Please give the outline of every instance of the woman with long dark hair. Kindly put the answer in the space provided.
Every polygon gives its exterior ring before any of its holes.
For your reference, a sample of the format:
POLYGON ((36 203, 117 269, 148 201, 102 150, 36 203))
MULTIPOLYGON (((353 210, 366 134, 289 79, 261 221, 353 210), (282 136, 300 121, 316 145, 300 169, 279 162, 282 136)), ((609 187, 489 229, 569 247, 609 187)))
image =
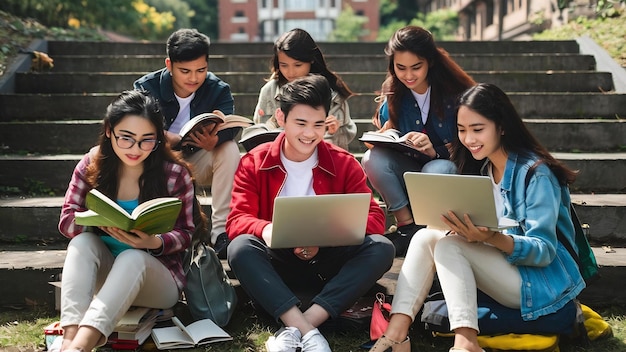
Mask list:
POLYGON ((477 173, 491 177, 497 215, 517 222, 517 226, 501 231, 493 231, 484 227, 474 225, 467 214, 444 213, 441 217, 450 228, 450 232, 426 228, 417 232, 411 242, 399 276, 393 303, 391 319, 385 334, 370 351, 410 351, 408 330, 430 289, 436 271, 446 301, 451 329, 455 333, 454 344, 450 351, 481 352, 477 337, 479 331, 477 307, 477 290, 482 291, 503 306, 518 310, 523 321, 532 321, 561 309, 581 292, 585 284, 574 259, 557 237, 558 231, 574 246, 575 233, 570 212, 570 195, 567 186, 575 181, 576 173, 554 158, 529 132, 506 94, 496 86, 489 84, 479 84, 467 90, 460 98, 457 126, 459 139, 453 143, 452 158, 463 173, 477 173))
POLYGON ((125 90, 108 106, 98 145, 90 150, 76 166, 66 193, 58 227, 61 233, 70 239, 62 275, 61 322, 65 334, 51 346, 53 351, 88 351, 105 343, 116 324, 132 305, 162 309, 173 307, 178 300, 185 281, 180 254, 189 246, 194 228, 194 214, 200 210, 195 207, 194 186, 190 171, 179 155, 172 152, 164 134, 163 116, 155 99, 145 92, 125 90), (75 224, 75 213, 86 210, 85 199, 90 189, 98 189, 130 213, 140 203, 158 197, 178 197, 182 202, 182 207, 173 229, 166 233, 150 235, 136 229, 128 232, 115 227, 86 227, 75 224))
POLYGON ((449 150, 456 137, 456 100, 461 92, 475 84, 472 78, 457 64, 451 59, 445 50, 437 46, 431 33, 423 28, 415 26, 407 26, 396 31, 389 41, 385 49, 389 64, 386 80, 383 82, 379 105, 372 122, 381 130, 396 129, 415 147, 422 157, 418 159, 389 148, 374 146, 363 155, 362 164, 372 185, 382 196, 388 209, 394 214, 398 230, 392 237, 399 256, 404 254, 409 239, 419 228, 413 220, 403 175, 407 171, 417 171, 435 173, 453 173, 457 170, 449 159, 449 150))

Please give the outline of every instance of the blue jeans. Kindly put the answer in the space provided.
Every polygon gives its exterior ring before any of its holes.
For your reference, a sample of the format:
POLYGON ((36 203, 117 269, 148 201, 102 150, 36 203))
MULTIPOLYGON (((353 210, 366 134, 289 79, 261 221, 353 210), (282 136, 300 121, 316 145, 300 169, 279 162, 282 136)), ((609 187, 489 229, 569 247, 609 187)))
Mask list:
POLYGON ((389 211, 395 211, 409 205, 408 196, 403 176, 404 172, 420 172, 429 173, 452 174, 456 173, 457 169, 455 164, 451 161, 446 159, 435 159, 430 161, 423 165, 417 163, 415 158, 403 154, 389 148, 379 147, 374 147, 365 153, 362 159, 362 165, 373 188, 380 193, 384 200, 389 211))
POLYGON ((253 235, 239 235, 228 245, 228 258, 229 264, 243 288, 256 303, 278 320, 281 315, 294 306, 299 306, 301 302, 291 290, 302 289, 317 293, 311 302, 319 305, 327 311, 331 318, 335 318, 351 305, 371 288, 382 275, 390 269, 394 258, 394 246, 386 237, 378 235, 366 236, 363 244, 354 246, 334 247, 322 247, 314 258, 308 261, 304 261, 295 256, 292 249, 269 249, 263 240, 253 235))

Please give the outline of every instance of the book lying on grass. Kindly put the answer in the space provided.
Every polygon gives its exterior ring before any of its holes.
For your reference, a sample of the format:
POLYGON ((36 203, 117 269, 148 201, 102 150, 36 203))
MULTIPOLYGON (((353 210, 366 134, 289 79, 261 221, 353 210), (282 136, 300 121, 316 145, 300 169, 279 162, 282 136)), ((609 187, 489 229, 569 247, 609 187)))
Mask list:
POLYGON ((162 197, 149 200, 138 205, 131 214, 126 211, 114 201, 96 189, 91 189, 86 196, 86 206, 89 210, 75 213, 75 223, 79 225, 90 226, 104 226, 117 227, 126 231, 137 229, 149 234, 158 234, 167 232, 172 230, 175 224, 182 206, 180 199, 173 197, 162 197))
POLYGON ((409 134, 402 135, 401 132, 395 129, 389 129, 384 131, 367 131, 363 133, 362 137, 359 138, 360 141, 374 145, 388 148, 392 148, 415 158, 424 163, 432 160, 429 156, 421 152, 412 144, 407 141, 407 135, 409 134))
POLYGON ((190 135, 194 132, 198 131, 202 128, 209 125, 216 124, 217 132, 232 128, 243 128, 251 126, 253 124, 252 120, 246 117, 238 115, 227 115, 223 118, 215 113, 202 113, 192 118, 182 126, 179 132, 181 139, 173 148, 175 150, 183 150, 187 147, 182 146, 184 143, 190 140, 190 135))
POLYGON ((172 317, 172 322, 176 325, 170 327, 152 328, 152 338, 158 349, 191 348, 211 343, 232 340, 232 337, 211 320, 207 319, 199 320, 186 326, 176 317, 172 317))

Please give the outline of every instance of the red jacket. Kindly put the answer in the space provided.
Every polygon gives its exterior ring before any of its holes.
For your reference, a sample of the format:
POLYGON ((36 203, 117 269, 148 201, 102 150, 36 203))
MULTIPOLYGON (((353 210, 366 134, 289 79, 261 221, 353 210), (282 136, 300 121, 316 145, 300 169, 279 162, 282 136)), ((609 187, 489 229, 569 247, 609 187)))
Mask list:
MULTIPOLYGON (((284 133, 281 133, 274 142, 264 144, 254 149, 242 157, 235 175, 231 203, 231 211, 226 222, 226 229, 230 240, 241 234, 251 234, 261 238, 263 229, 267 224, 271 223, 274 201, 282 188, 286 179, 286 171, 280 160, 280 151, 284 141, 284 133)), ((313 170, 313 188, 316 194, 366 193, 372 193, 366 182, 366 176, 361 166, 351 153, 323 141, 318 144, 318 164, 313 170)), ((370 208, 366 230, 366 234, 383 234, 385 230, 385 216, 378 204, 372 197, 370 201, 370 208)))

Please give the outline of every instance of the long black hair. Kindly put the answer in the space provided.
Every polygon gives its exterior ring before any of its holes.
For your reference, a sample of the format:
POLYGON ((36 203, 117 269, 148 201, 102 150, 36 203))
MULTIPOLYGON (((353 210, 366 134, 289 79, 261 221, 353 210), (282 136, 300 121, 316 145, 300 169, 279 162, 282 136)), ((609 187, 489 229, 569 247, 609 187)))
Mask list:
POLYGON ((141 202, 158 197, 167 196, 167 176, 164 171, 164 162, 168 161, 179 164, 189 169, 188 165, 182 159, 180 155, 172 151, 165 137, 163 120, 163 116, 155 98, 145 91, 130 90, 123 92, 107 107, 99 139, 99 151, 94 160, 90 163, 87 174, 87 179, 91 186, 98 189, 112 199, 116 199, 119 183, 119 173, 121 161, 114 151, 112 146, 113 140, 107 134, 111 135, 111 130, 127 116, 138 116, 149 120, 156 130, 157 147, 143 162, 143 172, 139 180, 139 201, 141 202))
POLYGON ((328 66, 320 49, 309 33, 302 29, 297 28, 286 32, 277 39, 274 45, 272 63, 270 80, 277 79, 279 87, 288 82, 280 71, 279 66, 278 53, 282 52, 291 58, 303 62, 307 62, 311 64, 310 73, 322 75, 328 80, 330 87, 345 99, 353 95, 353 93, 342 79, 335 73, 329 70, 328 66))
MULTIPOLYGON (((490 120, 494 122, 498 131, 503 132, 501 139, 501 146, 507 152, 514 152, 521 155, 528 155, 535 154, 550 168, 562 185, 572 184, 576 179, 577 171, 571 170, 564 164, 553 157, 543 145, 531 134, 508 97, 501 89, 492 84, 480 83, 466 90, 459 98, 459 107, 464 106, 490 120)), ((473 172, 482 162, 474 159, 468 149, 464 147, 459 140, 454 140, 451 158, 457 165, 462 173, 473 172)))
MULTIPOLYGON (((422 27, 414 26, 406 26, 396 31, 387 44, 384 51, 388 59, 387 77, 382 85, 381 95, 388 99, 389 119, 393 128, 398 128, 399 112, 402 98, 409 89, 396 77, 394 68, 395 64, 394 54, 400 52, 409 52, 427 61, 429 67, 426 80, 431 87, 431 108, 437 117, 444 118, 444 99, 450 98, 455 100, 461 92, 475 84, 475 82, 457 63, 452 60, 444 49, 437 46, 431 33, 422 27)), ((378 126, 378 109, 373 118, 374 124, 378 126)))

